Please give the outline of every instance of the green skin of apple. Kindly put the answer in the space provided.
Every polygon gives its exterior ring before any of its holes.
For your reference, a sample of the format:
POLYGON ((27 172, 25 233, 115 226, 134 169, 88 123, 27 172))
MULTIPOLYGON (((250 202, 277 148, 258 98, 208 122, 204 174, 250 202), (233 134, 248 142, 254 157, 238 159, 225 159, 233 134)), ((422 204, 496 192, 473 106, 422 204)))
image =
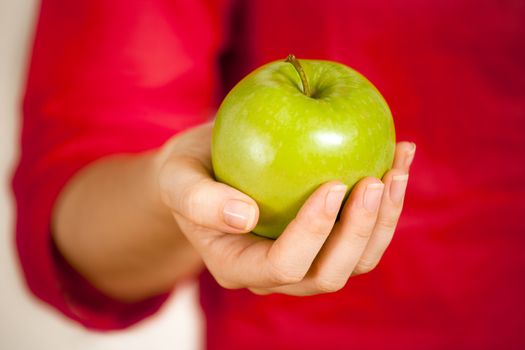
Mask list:
POLYGON ((378 90, 363 76, 351 68, 335 62, 316 60, 300 60, 312 92, 311 98, 303 93, 300 76, 292 64, 282 61, 272 62, 257 69, 248 75, 231 90, 219 108, 214 125, 212 141, 212 163, 216 179, 247 194, 257 202, 260 212, 259 221, 253 232, 258 235, 274 239, 280 235, 312 192, 322 184, 334 180, 343 181, 350 189, 361 179, 368 176, 380 178, 391 168, 395 149, 395 129, 390 109, 378 90))

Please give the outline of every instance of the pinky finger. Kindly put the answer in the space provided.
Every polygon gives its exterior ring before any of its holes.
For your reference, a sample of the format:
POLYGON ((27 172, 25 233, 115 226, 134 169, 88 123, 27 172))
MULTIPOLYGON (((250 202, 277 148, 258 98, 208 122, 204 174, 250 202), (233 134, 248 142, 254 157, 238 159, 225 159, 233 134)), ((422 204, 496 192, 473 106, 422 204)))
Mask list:
POLYGON ((416 147, 415 143, 403 141, 404 142, 398 142, 396 148, 393 165, 393 169, 399 169, 408 172, 415 155, 416 147))

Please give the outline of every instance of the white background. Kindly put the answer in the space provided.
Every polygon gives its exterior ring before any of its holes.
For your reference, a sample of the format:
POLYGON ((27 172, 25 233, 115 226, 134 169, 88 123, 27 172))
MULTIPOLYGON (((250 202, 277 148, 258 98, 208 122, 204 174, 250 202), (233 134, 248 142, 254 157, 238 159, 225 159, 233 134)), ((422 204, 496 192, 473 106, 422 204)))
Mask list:
POLYGON ((126 331, 106 333, 98 333, 90 332, 74 324, 32 297, 26 290, 18 270, 13 241, 13 205, 9 187, 12 170, 18 151, 18 140, 19 108, 24 78, 26 58, 32 35, 33 21, 37 11, 38 0, 0 0, 0 350, 28 350, 32 349, 47 350, 73 349, 108 350, 120 349, 125 350, 143 349, 154 350, 173 349, 184 350, 201 348, 201 319, 196 302, 196 285, 182 286, 159 314, 126 331))

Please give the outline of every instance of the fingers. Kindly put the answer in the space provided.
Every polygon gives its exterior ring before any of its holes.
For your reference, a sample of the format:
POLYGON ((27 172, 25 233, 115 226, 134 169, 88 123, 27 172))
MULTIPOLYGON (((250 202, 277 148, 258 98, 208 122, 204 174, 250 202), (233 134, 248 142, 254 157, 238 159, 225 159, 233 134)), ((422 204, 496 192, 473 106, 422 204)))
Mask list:
POLYGON ((242 233, 251 231, 258 220, 258 207, 253 199, 239 191, 224 184, 216 182, 212 179, 205 166, 200 160, 187 156, 176 155, 166 162, 161 172, 160 183, 163 200, 173 211, 195 224, 216 230, 223 233, 242 233))
POLYGON ((414 158, 416 150, 416 143, 403 141, 398 143, 397 144, 394 159, 393 165, 392 169, 399 169, 408 172, 411 164, 414 158))
POLYGON ((358 262, 365 248, 372 233, 377 217, 384 186, 377 178, 365 178, 354 187, 352 194, 345 206, 341 216, 341 220, 323 248, 308 278, 311 289, 318 292, 335 292, 344 286, 358 262))
POLYGON ((331 182, 323 185, 315 191, 305 203, 294 220, 290 223, 282 234, 274 243, 268 253, 268 274, 277 284, 298 282, 305 276, 316 256, 332 230, 347 189, 346 185, 336 182, 331 182))
POLYGON ((352 274, 355 275, 369 272, 375 268, 379 262, 383 254, 390 243, 394 234, 399 218, 401 214, 404 196, 408 180, 408 175, 401 170, 397 169, 393 169, 384 176, 385 189, 377 219, 369 242, 352 274))
POLYGON ((221 285, 230 288, 248 287, 255 288, 268 288, 288 284, 296 283, 302 280, 331 231, 336 220, 338 212, 346 192, 346 186, 335 181, 321 186, 309 197, 295 218, 275 242, 262 238, 250 235, 242 236, 224 235, 208 245, 203 257, 214 277, 221 285))
POLYGON ((408 172, 415 155, 415 144, 406 142, 399 142, 396 154, 396 161, 400 167, 391 169, 384 177, 385 189, 380 208, 377 221, 373 233, 361 258, 353 273, 355 275, 369 272, 378 264, 383 254, 391 241, 401 214, 406 190, 409 177, 408 172))
POLYGON ((252 292, 262 295, 273 293, 282 293, 292 295, 309 295, 336 291, 343 287, 350 276, 368 272, 377 265, 391 241, 401 213, 408 179, 408 170, 414 157, 415 149, 412 148, 410 143, 401 143, 396 158, 399 168, 395 168, 389 171, 383 179, 385 185, 376 219, 373 224, 364 222, 363 213, 359 213, 359 205, 356 205, 362 196, 362 188, 379 184, 379 179, 366 179, 360 182, 353 191, 344 209, 341 222, 337 224, 332 234, 328 239, 304 280, 299 283, 268 288, 251 288, 252 292), (361 227, 356 232, 355 227, 361 227), (361 224, 356 225, 360 220, 361 224))
MULTIPOLYGON (((278 287, 270 291, 295 295, 308 295, 331 292, 335 292, 344 286, 358 262, 365 248, 372 233, 377 217, 384 186, 377 178, 365 178, 355 186, 343 210, 340 221, 336 226, 324 245, 304 280, 297 284, 278 287)), ((268 291, 255 289, 254 292, 261 294, 268 291)))

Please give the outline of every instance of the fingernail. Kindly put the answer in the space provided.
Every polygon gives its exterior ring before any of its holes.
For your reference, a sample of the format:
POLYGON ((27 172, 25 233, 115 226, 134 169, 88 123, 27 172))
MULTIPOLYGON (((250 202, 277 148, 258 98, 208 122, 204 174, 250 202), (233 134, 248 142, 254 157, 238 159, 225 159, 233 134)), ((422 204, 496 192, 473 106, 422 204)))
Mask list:
POLYGON ((364 197, 363 205, 368 211, 373 212, 377 211, 380 203, 383 191, 384 184, 380 183, 372 183, 367 186, 364 197))
POLYGON ((407 168, 410 167, 413 161, 416 149, 416 144, 412 142, 411 145, 411 149, 410 149, 406 152, 405 159, 405 165, 407 168))
POLYGON ((390 196, 391 200, 395 203, 400 203, 402 200, 404 196, 406 190, 408 178, 409 177, 408 173, 403 175, 395 175, 392 177, 392 181, 390 189, 390 196))
POLYGON ((343 185, 336 185, 331 188, 326 196, 325 205, 325 209, 328 214, 332 215, 336 214, 339 210, 347 189, 347 186, 343 185))
POLYGON ((251 205, 243 201, 239 200, 232 200, 227 201, 224 207, 223 212, 223 217, 226 224, 234 228, 238 229, 247 230, 252 227, 255 216, 255 208, 251 205))

